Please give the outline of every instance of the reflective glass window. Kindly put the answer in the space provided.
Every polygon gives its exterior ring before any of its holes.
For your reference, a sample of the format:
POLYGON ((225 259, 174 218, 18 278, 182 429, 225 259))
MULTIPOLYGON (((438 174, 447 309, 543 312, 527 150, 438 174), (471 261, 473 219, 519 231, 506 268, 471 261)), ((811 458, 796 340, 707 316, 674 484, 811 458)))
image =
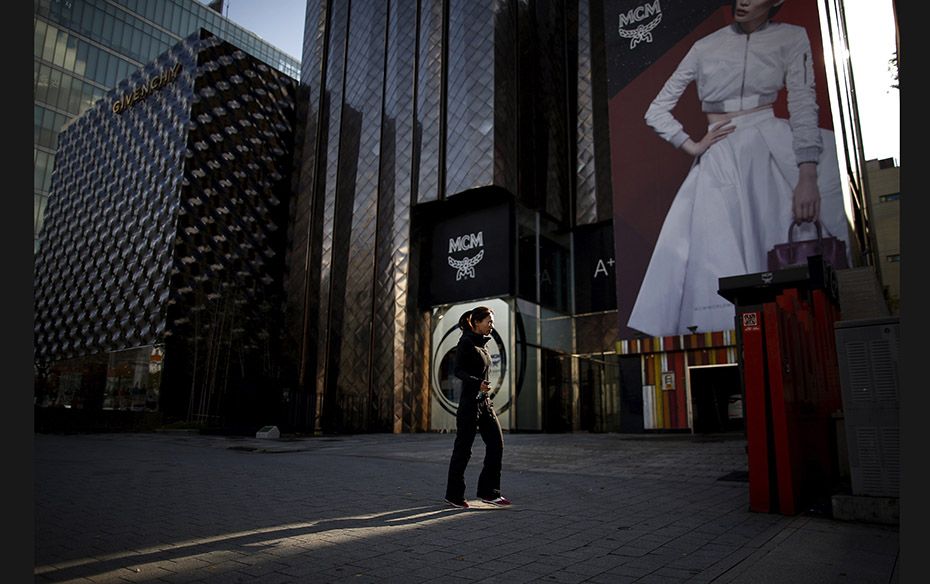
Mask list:
POLYGON ((71 87, 71 78, 67 74, 56 72, 58 75, 59 83, 57 99, 54 105, 59 109, 64 110, 68 109, 69 96, 71 87))
POLYGON ((57 35, 54 54, 52 61, 56 66, 63 66, 67 49, 68 34, 59 30, 57 35))
POLYGON ((135 67, 129 63, 125 61, 119 60, 118 75, 117 74, 118 80, 122 80, 128 77, 131 73, 135 71, 135 67))
POLYGON ((145 0, 142 12, 148 20, 156 21, 156 8, 157 2, 150 0, 145 0))
POLYGON ((103 21, 103 26, 101 34, 102 40, 104 44, 111 44, 115 43, 114 34, 114 30, 115 22, 113 18, 110 14, 105 14, 103 21))
POLYGON ((93 30, 95 15, 98 11, 89 6, 85 5, 80 18, 80 30, 89 35, 93 30))
POLYGON ((182 19, 182 10, 178 7, 174 7, 172 13, 172 17, 170 29, 175 31, 180 30, 182 19))
POLYGON ((41 54, 43 60, 51 62, 52 60, 57 39, 57 35, 58 31, 56 27, 49 25, 47 28, 47 32, 45 37, 43 49, 41 54))
POLYGON ((133 28, 132 43, 132 55, 137 60, 144 63, 150 60, 144 51, 144 40, 149 36, 143 29, 136 27, 133 28))
POLYGON ((77 51, 77 39, 69 35, 67 40, 66 53, 64 59, 64 68, 70 71, 74 70, 77 51))
POLYGON ((100 55, 100 50, 94 47, 88 46, 87 61, 85 72, 85 77, 92 79, 95 79, 96 66, 100 55))
POLYGON ((110 58, 109 54, 103 51, 98 51, 98 59, 95 66, 92 78, 96 81, 104 85, 107 85, 106 80, 107 65, 110 58))
POLYGON ((121 20, 117 24, 115 31, 119 31, 120 35, 115 35, 120 38, 119 45, 123 52, 127 53, 131 51, 131 43, 133 30, 128 24, 121 20))
POLYGON ((52 173, 54 165, 55 158, 54 154, 46 154, 46 166, 45 173, 43 181, 43 190, 47 192, 50 191, 52 173))
POLYGON ((44 109, 37 106, 34 109, 34 143, 38 144, 40 140, 40 133, 43 116, 44 109))
POLYGON ((84 83, 74 78, 72 78, 68 101, 68 106, 67 111, 76 115, 81 114, 81 105, 83 98, 83 91, 84 83))
POLYGON ((45 40, 47 29, 47 25, 44 21, 36 19, 35 21, 34 34, 34 56, 41 56, 45 40))
POLYGON ((49 69, 49 85, 46 97, 46 104, 57 106, 61 89, 61 71, 49 69))
POLYGON ((38 65, 36 75, 34 99, 39 102, 46 102, 49 83, 49 79, 50 71, 45 65, 38 65))
POLYGON ((98 38, 102 37, 103 32, 105 15, 102 11, 95 10, 93 14, 93 35, 98 38))
POLYGON ((164 13, 161 20, 161 23, 164 28, 171 29, 171 23, 175 12, 177 8, 173 2, 164 2, 164 13))
POLYGON ((77 76, 85 76, 88 54, 91 48, 86 43, 80 42, 77 47, 75 63, 73 70, 77 76))
POLYGON ((34 236, 37 236, 40 230, 47 197, 44 195, 36 193, 34 196, 34 236))
POLYGON ((166 6, 171 6, 166 3, 157 0, 154 4, 154 15, 152 19, 158 24, 163 25, 164 21, 165 12, 166 6))
POLYGON ((152 49, 156 43, 153 39, 146 35, 142 38, 141 43, 140 53, 142 56, 142 60, 146 62, 153 60, 157 55, 153 53, 152 49))
POLYGON ((39 145, 49 148, 53 148, 50 128, 54 120, 54 113, 41 107, 41 115, 38 122, 37 133, 38 134, 37 141, 39 145))
POLYGON ((105 84, 109 86, 114 86, 119 79, 118 74, 118 60, 111 55, 108 55, 106 75, 106 79, 105 84))
POLYGON ((84 84, 84 90, 82 94, 81 113, 92 107, 98 98, 97 94, 98 90, 93 86, 89 84, 84 84))
POLYGON ((49 156, 46 152, 38 150, 34 150, 34 189, 37 190, 47 191, 46 181, 46 177, 48 166, 48 160, 49 156))

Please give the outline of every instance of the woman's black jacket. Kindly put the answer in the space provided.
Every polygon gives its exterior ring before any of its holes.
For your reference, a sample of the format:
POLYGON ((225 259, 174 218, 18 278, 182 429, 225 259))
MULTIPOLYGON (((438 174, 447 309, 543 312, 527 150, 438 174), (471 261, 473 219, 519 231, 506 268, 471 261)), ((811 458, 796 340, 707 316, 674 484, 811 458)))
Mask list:
POLYGON ((481 381, 487 380, 491 362, 491 358, 485 346, 492 337, 477 334, 471 331, 465 331, 458 342, 455 354, 453 368, 454 375, 462 381, 462 392, 460 402, 475 399, 480 388, 481 381))

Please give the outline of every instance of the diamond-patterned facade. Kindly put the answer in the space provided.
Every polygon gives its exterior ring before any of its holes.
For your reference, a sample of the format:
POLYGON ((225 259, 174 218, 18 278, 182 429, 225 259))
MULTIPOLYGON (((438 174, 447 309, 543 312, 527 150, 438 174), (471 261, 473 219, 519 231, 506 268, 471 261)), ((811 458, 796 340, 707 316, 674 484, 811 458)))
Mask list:
POLYGON ((472 192, 494 193, 547 218, 542 224, 564 235, 571 227, 610 219, 609 196, 593 168, 598 149, 595 79, 598 73, 593 63, 589 1, 555 0, 395 0, 383 3, 309 1, 307 12, 298 137, 300 170, 289 229, 288 300, 289 335, 298 344, 294 394, 300 410, 290 418, 300 429, 331 431, 422 431, 428 429, 430 310, 423 303, 424 232, 450 196, 469 198, 472 192))
MULTIPOLYGON (((209 33, 203 31, 185 40, 124 81, 62 133, 42 245, 35 271, 35 342, 37 362, 44 364, 150 346, 159 358, 164 347, 161 409, 167 416, 201 420, 229 418, 242 385, 273 378, 278 364, 251 358, 264 352, 279 354, 283 273, 296 88, 293 80, 209 33)), ((278 395, 270 386, 256 401, 273 404, 278 395)))

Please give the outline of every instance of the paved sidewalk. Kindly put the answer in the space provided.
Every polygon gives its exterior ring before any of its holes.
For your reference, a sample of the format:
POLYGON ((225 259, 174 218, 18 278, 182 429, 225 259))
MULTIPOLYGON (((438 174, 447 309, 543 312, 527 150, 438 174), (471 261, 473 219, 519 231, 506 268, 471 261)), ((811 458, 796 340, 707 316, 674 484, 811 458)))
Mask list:
MULTIPOLYGON (((35 582, 298 583, 356 582, 361 583, 555 582, 564 583, 886 583, 898 581, 899 534, 897 527, 836 520, 808 513, 792 517, 748 511, 748 482, 719 479, 746 471, 745 441, 740 436, 698 440, 690 436, 635 436, 615 434, 505 434, 503 493, 516 503, 512 508, 455 509, 441 504, 453 434, 367 435, 276 440, 161 433, 144 434, 34 435, 35 582)), ((479 437, 466 476, 471 497, 484 451, 479 437)))

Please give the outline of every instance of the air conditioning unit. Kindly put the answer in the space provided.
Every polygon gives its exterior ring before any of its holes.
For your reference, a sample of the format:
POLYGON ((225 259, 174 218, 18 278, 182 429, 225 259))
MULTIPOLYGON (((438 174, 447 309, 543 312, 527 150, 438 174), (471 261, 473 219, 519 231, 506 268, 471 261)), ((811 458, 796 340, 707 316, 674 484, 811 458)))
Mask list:
POLYGON ((853 494, 881 497, 899 497, 900 475, 900 429, 899 420, 900 382, 898 362, 899 348, 899 317, 838 321, 834 327, 839 368, 851 483, 853 494))

